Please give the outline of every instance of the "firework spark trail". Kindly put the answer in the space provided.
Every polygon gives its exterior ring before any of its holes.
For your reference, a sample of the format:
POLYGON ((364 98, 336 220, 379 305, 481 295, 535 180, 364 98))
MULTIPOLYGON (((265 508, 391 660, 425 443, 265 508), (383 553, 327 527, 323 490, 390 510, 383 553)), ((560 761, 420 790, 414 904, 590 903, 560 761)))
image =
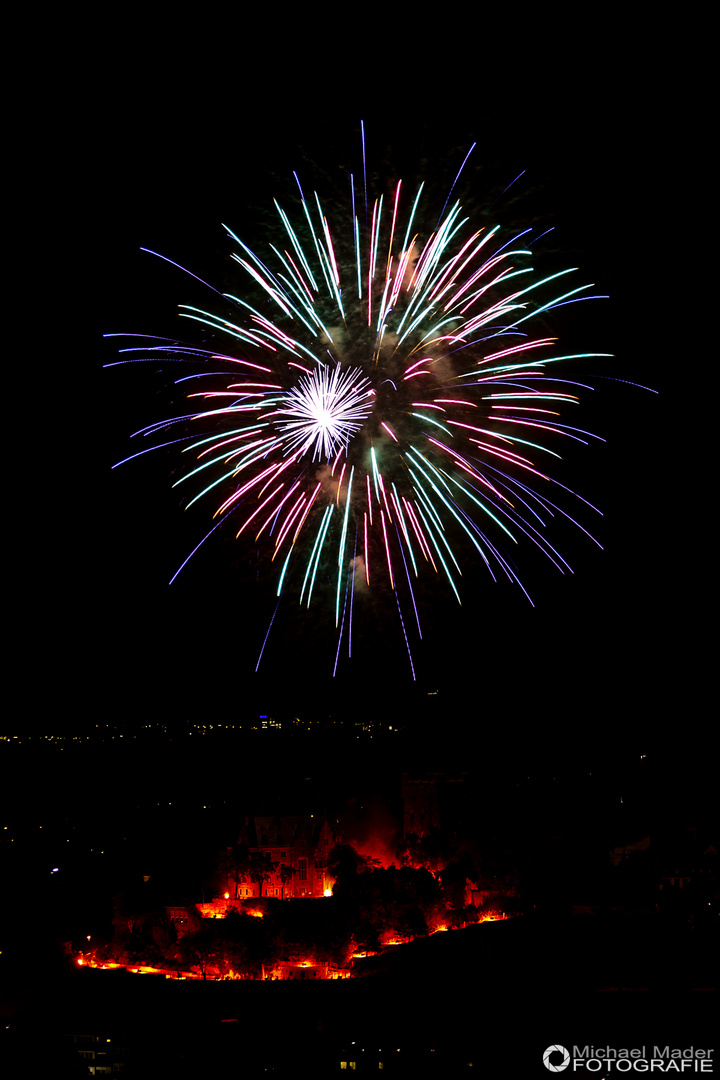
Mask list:
POLYGON ((227 230, 238 249, 232 257, 251 283, 250 300, 210 288, 225 306, 214 312, 183 304, 180 313, 226 344, 208 349, 155 338, 128 348, 125 364, 162 359, 208 366, 176 381, 191 383, 189 410, 135 433, 150 438, 176 425, 183 434, 156 447, 179 444, 194 461, 176 484, 207 477, 186 505, 220 496, 213 516, 232 517, 236 535, 267 536, 269 562, 283 550, 276 596, 295 594, 308 607, 315 592, 332 598, 338 637, 335 666, 361 596, 355 597, 356 576, 362 563, 362 593, 372 586, 394 592, 410 664, 414 668, 395 574, 403 567, 420 638, 422 633, 412 580, 429 574, 443 580, 460 602, 461 559, 467 542, 492 576, 494 567, 521 585, 498 542, 528 537, 561 572, 570 568, 545 536, 546 520, 555 510, 593 539, 584 527, 543 493, 554 483, 540 457, 557 458, 563 440, 586 442, 591 433, 560 421, 561 410, 577 405, 579 385, 556 375, 554 365, 605 353, 556 354, 556 337, 530 337, 524 325, 534 317, 580 299, 592 299, 588 284, 547 296, 549 286, 575 271, 569 269, 533 281, 525 231, 499 244, 498 228, 469 230, 458 201, 447 209, 457 176, 436 226, 424 237, 419 223, 422 187, 413 195, 405 229, 401 223, 401 183, 369 208, 364 168, 366 223, 361 230, 352 176, 350 225, 335 235, 316 193, 309 203, 297 178, 301 212, 296 221, 275 202, 287 246, 270 245, 272 259, 262 259, 227 230), (352 559, 345 555, 349 530, 356 534, 352 559))

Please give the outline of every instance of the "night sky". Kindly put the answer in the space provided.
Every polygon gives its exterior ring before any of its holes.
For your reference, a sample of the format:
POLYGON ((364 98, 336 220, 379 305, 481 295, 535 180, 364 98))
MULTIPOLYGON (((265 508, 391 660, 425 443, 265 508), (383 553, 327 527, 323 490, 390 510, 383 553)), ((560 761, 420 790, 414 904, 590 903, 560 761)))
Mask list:
POLYGON ((668 336, 668 310, 678 290, 666 271, 666 205, 678 175, 656 162, 665 130, 657 111, 640 115, 640 102, 601 92, 582 104, 572 94, 509 95, 499 115, 482 99, 457 111, 441 104, 389 114, 363 101, 320 107, 316 116, 276 114, 266 107, 235 116, 228 102, 205 109, 205 98, 116 71, 100 128, 76 115, 67 149, 63 230, 70 268, 53 270, 70 295, 63 310, 56 375, 68 399, 51 416, 63 452, 55 452, 42 524, 38 531, 42 648, 55 692, 72 695, 81 714, 96 709, 111 685, 110 710, 142 699, 147 710, 229 709, 250 695, 271 709, 279 691, 307 704, 348 700, 378 709, 378 679, 398 700, 430 686, 470 697, 479 713, 525 722, 530 712, 561 740, 588 722, 598 737, 644 738, 656 729, 657 711, 693 710, 684 673, 691 660, 681 581, 687 535, 673 491, 679 453, 667 441, 675 341, 668 336), (207 290, 175 268, 139 250, 150 247, 224 289, 236 280, 222 221, 260 251, 274 194, 286 195, 293 167, 308 185, 344 183, 347 168, 361 174, 359 119, 365 120, 369 174, 426 178, 443 198, 472 142, 478 142, 458 189, 465 205, 480 215, 524 168, 525 174, 490 212, 506 220, 552 225, 557 266, 575 265, 611 299, 578 305, 556 316, 561 345, 615 354, 613 360, 585 361, 583 371, 601 375, 576 416, 608 441, 571 454, 561 476, 604 511, 603 519, 591 518, 604 552, 570 528, 555 534, 576 575, 563 577, 524 545, 517 550, 517 567, 536 605, 532 610, 518 588, 494 583, 467 563, 462 609, 440 587, 427 597, 426 640, 414 656, 418 681, 414 689, 395 611, 379 612, 364 644, 357 634, 358 659, 331 679, 335 642, 311 610, 309 626, 280 612, 259 676, 253 672, 274 604, 254 583, 249 560, 228 540, 206 545, 171 589, 166 583, 203 534, 203 514, 184 515, 170 484, 171 456, 149 455, 112 472, 110 466, 135 448, 129 433, 173 411, 170 381, 150 365, 102 370, 117 357, 110 331, 193 334, 192 326, 176 317, 178 303, 208 303, 207 290), (658 389, 658 396, 621 381, 658 389))
POLYGON ((560 759, 567 755, 661 752, 685 760, 688 783, 696 761, 705 759, 707 723, 702 691, 708 671, 701 630, 703 545, 692 510, 701 491, 694 449, 678 436, 679 364, 685 375, 703 360, 690 324, 685 245, 697 219, 694 127, 671 79, 646 49, 633 67, 628 42, 563 60, 552 78, 539 66, 508 68, 498 83, 488 69, 430 90, 420 76, 389 98, 384 86, 333 94, 304 83, 305 96, 277 101, 251 92, 251 71, 188 65, 171 51, 156 65, 133 49, 101 51, 91 65, 66 71, 24 159, 34 243, 38 323, 25 329, 46 379, 34 395, 43 438, 27 438, 29 461, 16 588, 20 597, 15 638, 21 706, 12 720, 44 730, 64 714, 72 726, 125 718, 184 721, 261 711, 394 716, 409 725, 432 689, 471 753, 479 730, 500 757, 511 751, 560 759), (561 346, 615 354, 613 360, 584 361, 583 371, 600 376, 578 411, 578 421, 608 441, 570 454, 561 477, 604 512, 593 524, 603 552, 574 529, 560 527, 556 540, 576 572, 563 577, 525 544, 517 549, 517 568, 536 606, 465 559, 462 608, 440 587, 423 593, 425 641, 412 649, 417 678, 413 683, 393 604, 374 612, 364 637, 355 631, 356 658, 331 677, 336 635, 312 609, 307 623, 280 610, 258 675, 253 671, 275 605, 269 589, 257 585, 247 547, 228 539, 206 544, 171 588, 167 582, 204 533, 204 513, 184 514, 171 484, 172 456, 149 455, 113 471, 111 466, 135 449, 130 433, 173 412, 171 379, 149 365, 104 369, 118 358, 111 332, 193 335, 192 325, 177 318, 177 304, 213 302, 198 282, 139 248, 154 249, 223 289, 237 282, 222 221, 261 253, 275 194, 287 201, 295 168, 308 188, 347 190, 347 170, 361 176, 360 119, 365 123, 370 180, 402 177, 412 189, 424 177, 439 208, 471 144, 477 143, 456 191, 471 216, 554 228, 548 257, 611 297, 560 311, 555 318, 561 346))

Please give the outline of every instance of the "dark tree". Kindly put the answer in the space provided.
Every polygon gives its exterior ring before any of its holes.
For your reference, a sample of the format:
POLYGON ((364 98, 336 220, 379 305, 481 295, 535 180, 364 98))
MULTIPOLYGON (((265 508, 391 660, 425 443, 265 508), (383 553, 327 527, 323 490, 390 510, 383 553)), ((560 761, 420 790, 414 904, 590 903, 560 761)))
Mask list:
POLYGON ((284 899, 285 886, 291 882, 293 877, 297 872, 295 868, 284 863, 279 865, 278 870, 281 882, 281 899, 284 899))
POLYGON ((359 874, 370 872, 382 868, 379 860, 361 855, 355 848, 347 844, 337 844, 330 852, 328 858, 328 872, 339 882, 359 874))

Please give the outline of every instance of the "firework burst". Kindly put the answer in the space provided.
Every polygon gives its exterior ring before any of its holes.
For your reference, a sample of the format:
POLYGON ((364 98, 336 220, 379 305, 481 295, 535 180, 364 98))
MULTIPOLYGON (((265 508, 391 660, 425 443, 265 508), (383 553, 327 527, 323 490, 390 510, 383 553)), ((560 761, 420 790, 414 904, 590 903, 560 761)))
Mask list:
POLYGON ((474 229, 457 202, 444 209, 434 229, 421 227, 422 187, 407 201, 399 181, 390 196, 357 207, 352 176, 348 216, 332 230, 317 194, 306 200, 298 180, 299 213, 295 219, 276 203, 283 240, 261 259, 228 228, 245 286, 239 295, 216 293, 215 311, 183 305, 180 313, 210 331, 202 346, 163 340, 128 346, 123 362, 163 358, 188 362, 192 370, 176 384, 187 391, 187 405, 180 415, 136 432, 159 446, 175 445, 189 463, 175 486, 188 491, 187 508, 200 501, 213 507, 215 525, 232 527, 237 538, 263 542, 276 574, 276 594, 306 605, 329 600, 337 635, 336 666, 342 647, 351 655, 358 591, 393 593, 412 668, 411 637, 423 635, 415 595, 420 581, 434 579, 461 600, 461 563, 468 553, 494 577, 502 575, 522 586, 507 550, 522 539, 532 542, 562 572, 571 569, 548 537, 547 525, 558 512, 577 524, 570 503, 578 497, 549 476, 562 441, 588 442, 588 433, 560 420, 577 402, 578 385, 555 372, 559 364, 600 353, 562 354, 555 338, 531 332, 544 312, 589 296, 589 285, 569 286, 573 268, 536 279, 530 262, 531 229, 505 239, 497 227, 474 229))

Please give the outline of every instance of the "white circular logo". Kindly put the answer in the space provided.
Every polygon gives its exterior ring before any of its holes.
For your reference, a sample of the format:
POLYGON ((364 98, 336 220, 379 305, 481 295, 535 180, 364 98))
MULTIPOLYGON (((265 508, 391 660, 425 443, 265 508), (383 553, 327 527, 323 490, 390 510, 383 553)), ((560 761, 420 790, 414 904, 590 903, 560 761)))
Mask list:
POLYGON ((566 1069, 570 1061, 570 1054, 562 1045, 556 1044, 550 1046, 544 1051, 543 1058, 543 1062, 545 1066, 549 1071, 557 1073, 566 1069), (562 1055, 563 1059, 562 1063, 558 1065, 554 1065, 550 1063, 549 1058, 553 1053, 558 1053, 562 1055))

